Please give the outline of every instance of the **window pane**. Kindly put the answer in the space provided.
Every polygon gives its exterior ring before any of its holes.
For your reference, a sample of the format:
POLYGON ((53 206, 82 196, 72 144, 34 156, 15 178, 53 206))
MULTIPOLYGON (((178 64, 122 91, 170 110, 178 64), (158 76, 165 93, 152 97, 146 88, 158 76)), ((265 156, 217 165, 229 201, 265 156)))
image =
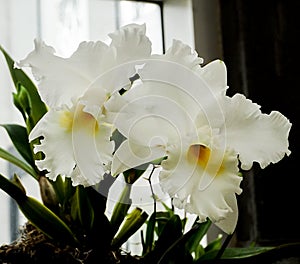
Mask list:
POLYGON ((162 51, 162 28, 160 6, 154 3, 139 2, 133 1, 114 1, 92 0, 88 1, 82 0, 54 0, 50 1, 41 1, 41 38, 45 40, 48 44, 56 48, 58 54, 65 56, 69 56, 77 47, 80 42, 86 40, 101 40, 107 42, 111 41, 106 33, 112 32, 121 26, 131 23, 147 23, 147 34, 153 42, 153 51, 157 53, 162 51))
MULTIPOLYGON (((4 0, 0 0, 0 43, 9 53, 17 61, 24 58, 33 48, 33 42, 34 38, 38 37, 42 39, 49 45, 53 46, 59 55, 64 56, 68 56, 74 52, 80 42, 87 40, 95 40, 109 41, 107 34, 128 23, 147 23, 147 33, 153 44, 153 52, 157 53, 162 51, 162 26, 160 5, 153 3, 149 3, 138 1, 70 0, 53 0, 49 1, 41 0, 29 0, 25 1, 13 0, 8 1, 4 0)), ((0 113, 0 123, 19 123, 23 124, 20 114, 13 106, 11 94, 14 90, 5 61, 1 55, 0 62, 0 87, 5 87, 5 89, 1 89, 0 104, 1 108, 0 113)), ((4 192, 0 191, 0 207, 1 215, 0 244, 9 242, 15 237, 9 233, 10 227, 10 223, 17 225, 21 225, 25 222, 25 218, 17 212, 17 218, 13 216, 9 218, 10 212, 10 199, 4 192)), ((24 175, 22 180, 28 193, 32 196, 39 198, 39 190, 37 184, 31 177, 24 175)), ((7 149, 11 147, 10 140, 4 131, 0 130, 0 147, 7 149)), ((0 159, 0 172, 8 177, 15 169, 0 159)))

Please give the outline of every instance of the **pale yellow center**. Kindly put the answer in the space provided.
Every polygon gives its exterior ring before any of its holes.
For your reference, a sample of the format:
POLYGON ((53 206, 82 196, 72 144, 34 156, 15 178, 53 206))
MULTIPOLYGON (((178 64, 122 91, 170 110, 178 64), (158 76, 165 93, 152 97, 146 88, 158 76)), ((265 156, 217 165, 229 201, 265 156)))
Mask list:
POLYGON ((60 116, 59 122, 60 126, 64 128, 69 132, 72 130, 73 122, 73 113, 68 111, 64 111, 60 116))
POLYGON ((67 132, 71 132, 72 130, 83 129, 89 132, 96 133, 99 129, 98 123, 96 119, 90 114, 83 111, 82 112, 82 108, 77 110, 75 114, 73 112, 65 111, 60 115, 60 118, 59 123, 61 127, 65 128, 67 132))
POLYGON ((194 144, 189 147, 187 154, 187 161, 193 164, 196 164, 209 173, 214 175, 218 175, 221 174, 224 169, 224 162, 222 161, 218 161, 220 160, 214 161, 212 156, 211 155, 211 150, 210 148, 200 144, 194 144))

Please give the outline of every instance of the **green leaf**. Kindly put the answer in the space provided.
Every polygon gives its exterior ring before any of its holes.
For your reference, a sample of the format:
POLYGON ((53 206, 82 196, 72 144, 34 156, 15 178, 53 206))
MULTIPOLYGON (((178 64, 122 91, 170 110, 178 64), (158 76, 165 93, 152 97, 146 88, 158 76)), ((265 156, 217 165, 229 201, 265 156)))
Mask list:
POLYGON ((204 253, 203 248, 201 247, 199 247, 199 245, 201 241, 209 229, 211 225, 211 221, 209 220, 208 220, 205 222, 201 223, 197 223, 197 218, 192 228, 196 229, 195 230, 195 231, 190 237, 187 241, 185 245, 186 249, 191 253, 195 252, 196 258, 195 256, 196 259, 204 253))
POLYGON ((211 263, 255 263, 274 263, 281 260, 283 258, 289 257, 299 256, 300 243, 290 243, 288 244, 284 244, 274 247, 256 247, 252 246, 245 248, 226 248, 222 255, 221 260, 215 258, 218 253, 218 250, 211 251, 202 258, 198 259, 195 263, 199 263, 200 264, 204 262, 211 263))
POLYGON ((16 200, 20 200, 25 197, 26 197, 26 193, 24 187, 20 185, 20 181, 18 180, 11 181, 6 178, 2 175, 0 173, 0 188, 4 191, 14 199, 16 200))
POLYGON ((143 247, 143 255, 144 255, 152 250, 153 246, 154 237, 156 221, 156 212, 153 212, 149 219, 149 220, 147 223, 146 236, 143 247))
POLYGON ((245 248, 226 248, 222 256, 222 259, 236 259, 245 258, 261 254, 271 250, 275 249, 275 247, 249 247, 245 248))
POLYGON ((87 244, 94 248, 101 248, 101 249, 110 247, 113 236, 112 230, 110 222, 105 214, 107 198, 98 192, 92 187, 86 187, 85 189, 91 203, 94 213, 94 219, 92 228, 86 233, 87 244))
POLYGON ((179 216, 175 214, 176 215, 171 216, 167 223, 165 225, 157 241, 156 240, 155 250, 161 252, 161 253, 166 251, 174 242, 175 241, 182 236, 182 224, 181 220, 179 216))
POLYGON ((26 195, 22 189, 14 183, 6 178, 0 174, 0 188, 13 198, 17 203, 20 209, 26 218, 35 226, 39 229, 45 234, 51 238, 56 239, 63 242, 78 243, 72 232, 66 224, 55 214, 40 202, 34 198, 26 195))
MULTIPOLYGON (((64 202, 67 202, 74 194, 76 190, 76 186, 75 188, 72 184, 72 179, 69 177, 65 177, 64 179, 63 194, 64 202)), ((60 188, 59 186, 58 188, 60 188)))
POLYGON ((72 206, 77 206, 78 210, 78 214, 79 220, 81 224, 86 230, 90 230, 92 228, 94 220, 94 211, 88 196, 86 192, 86 189, 82 186, 78 186, 77 185, 75 194, 76 200, 76 204, 72 203, 72 206))
POLYGON ((118 201, 115 205, 113 211, 110 221, 113 229, 114 235, 118 230, 119 228, 126 216, 131 205, 130 192, 131 194, 131 186, 133 185, 127 184, 126 184, 122 192, 118 201))
POLYGON ((10 181, 20 188, 21 191, 25 194, 26 194, 26 191, 19 178, 15 173, 14 176, 12 180, 10 181))
POLYGON ((144 224, 148 217, 148 213, 144 212, 139 208, 135 208, 131 213, 127 215, 122 226, 120 230, 113 240, 112 243, 112 247, 117 249, 129 239, 140 227, 144 224))
POLYGON ((20 154, 25 160, 29 164, 33 167, 35 167, 35 164, 31 148, 28 139, 28 134, 26 128, 20 125, 16 124, 3 124, 5 125, 0 125, 5 128, 13 144, 17 150, 20 154))
POLYGON ((222 235, 219 235, 216 239, 210 242, 205 248, 205 252, 215 251, 216 250, 220 250, 222 246, 222 235))
MULTIPOLYGON (((34 84, 24 71, 20 69, 14 67, 15 63, 14 61, 3 48, 0 45, 0 49, 4 55, 13 81, 18 94, 19 91, 20 93, 20 88, 21 86, 25 88, 28 94, 29 104, 30 102, 31 111, 30 115, 35 125, 43 115, 47 112, 47 108, 46 106, 41 99, 34 84)), ((28 109, 23 109, 24 113, 28 111, 28 109)), ((19 106, 23 106, 20 103, 19 106)))
POLYGON ((153 261, 153 263, 192 263, 192 257, 188 250, 184 246, 189 237, 192 235, 195 230, 193 229, 184 235, 183 234, 182 225, 182 221, 179 216, 175 214, 169 220, 165 225, 157 241, 156 242, 154 250, 147 255, 146 256, 147 259, 153 261))
POLYGON ((156 213, 156 220, 157 224, 156 233, 159 237, 161 234, 166 224, 169 220, 174 214, 174 212, 173 211, 169 212, 164 212, 160 211, 156 213))
MULTIPOLYGON (((201 261, 206 260, 214 259, 218 260, 218 255, 223 254, 223 250, 224 243, 222 246, 222 235, 219 235, 216 239, 209 243, 204 249, 204 254, 199 254, 198 258, 196 263, 201 263, 201 261)), ((227 249, 225 248, 224 248, 225 251, 227 249)))
POLYGON ((5 150, 1 148, 0 149, 0 158, 2 158, 14 164, 25 171, 26 172, 31 175, 36 179, 38 180, 39 178, 39 176, 33 168, 27 164, 16 157, 5 150))

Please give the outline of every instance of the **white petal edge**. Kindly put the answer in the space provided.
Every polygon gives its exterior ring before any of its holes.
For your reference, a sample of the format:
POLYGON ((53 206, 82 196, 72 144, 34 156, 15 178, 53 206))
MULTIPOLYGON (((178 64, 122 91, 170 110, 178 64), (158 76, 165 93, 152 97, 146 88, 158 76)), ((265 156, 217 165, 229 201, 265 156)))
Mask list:
POLYGON ((197 52, 191 48, 191 47, 179 40, 174 39, 171 47, 167 50, 165 54, 161 56, 159 56, 156 58, 164 59, 178 63, 187 67, 191 69, 192 70, 199 70, 200 68, 200 64, 204 63, 203 62, 203 59, 199 57, 198 56, 197 52))
POLYGON ((55 180, 58 175, 71 175, 75 164, 73 153, 72 141, 70 132, 60 125, 61 111, 53 111, 49 110, 36 125, 31 132, 29 136, 30 141, 42 136, 41 144, 34 146, 34 153, 41 152, 45 153, 45 159, 36 161, 37 166, 41 171, 46 170, 49 172, 45 175, 50 179, 55 180))
POLYGON ((76 166, 79 169, 81 177, 84 178, 89 185, 93 185, 99 182, 103 179, 103 175, 107 172, 107 167, 110 161, 111 162, 114 145, 112 141, 110 141, 111 133, 111 129, 108 127, 102 124, 89 113, 83 112, 83 105, 78 104, 75 111, 72 129, 72 142, 74 157, 76 162, 76 166))
POLYGON ((42 98, 50 108, 59 107, 63 105, 67 105, 71 108, 72 101, 78 99, 83 93, 89 85, 101 71, 103 62, 103 57, 108 47, 103 42, 82 42, 74 53, 70 58, 64 58, 54 55, 55 51, 53 47, 47 45, 42 41, 35 39, 35 48, 25 59, 21 60, 18 64, 19 67, 30 67, 35 78, 38 82, 39 90, 42 98))
POLYGON ((226 197, 226 201, 232 210, 231 211, 227 213, 225 218, 219 221, 215 222, 216 227, 217 226, 223 231, 227 234, 232 234, 234 231, 236 227, 238 220, 238 208, 236 196, 235 194, 231 194, 226 197))
POLYGON ((164 157, 165 153, 164 148, 160 147, 155 147, 151 148, 139 145, 129 141, 125 139, 118 148, 114 154, 112 163, 112 167, 111 172, 113 176, 115 176, 125 171, 130 168, 134 168, 157 159, 164 157))
POLYGON ((214 60, 203 67, 199 73, 208 85, 214 94, 220 94, 218 93, 225 95, 225 93, 228 87, 227 84, 227 71, 226 66, 224 62, 220 60, 214 60))
POLYGON ((110 33, 109 36, 112 40, 110 47, 112 50, 115 61, 115 65, 129 61, 133 60, 146 58, 151 55, 151 49, 152 43, 146 35, 146 24, 141 24, 141 25, 133 23, 122 27, 118 30, 113 33, 110 33))
POLYGON ((277 111, 272 111, 269 115, 261 113, 259 105, 254 103, 241 94, 235 94, 232 98, 226 97, 224 101, 224 112, 226 117, 225 131, 227 144, 238 152, 243 169, 247 170, 251 168, 254 162, 258 162, 263 169, 271 163, 275 163, 281 160, 286 155, 290 154, 288 138, 289 132, 291 128, 291 124, 287 118, 277 111))

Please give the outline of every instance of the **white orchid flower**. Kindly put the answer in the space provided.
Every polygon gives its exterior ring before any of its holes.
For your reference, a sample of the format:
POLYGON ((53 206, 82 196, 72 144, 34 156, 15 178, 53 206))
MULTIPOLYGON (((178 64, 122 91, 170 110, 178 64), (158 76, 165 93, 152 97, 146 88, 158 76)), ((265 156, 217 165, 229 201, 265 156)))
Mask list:
POLYGON ((106 122, 102 106, 112 93, 131 84, 129 79, 135 72, 134 65, 125 66, 128 62, 149 57, 151 53, 151 43, 145 34, 145 25, 130 24, 109 35, 112 40, 109 46, 100 41, 94 42, 82 42, 70 58, 62 58, 55 55, 55 50, 41 41, 35 40, 35 49, 23 60, 19 63, 20 67, 30 67, 35 78, 38 82, 38 88, 42 98, 49 108, 48 113, 39 121, 30 134, 30 141, 42 136, 41 144, 35 146, 35 152, 44 152, 44 160, 37 161, 37 165, 40 170, 48 170, 47 176, 55 181, 58 174, 71 177, 74 185, 82 184, 88 186, 98 183, 102 178, 105 172, 108 172, 115 144, 111 140, 112 126, 106 122))
POLYGON ((271 163, 277 162, 290 152, 288 148, 288 135, 292 124, 281 113, 274 111, 268 115, 261 113, 258 105, 250 101, 240 94, 230 97, 226 95, 227 83, 227 74, 225 64, 219 60, 214 61, 203 67, 199 65, 201 61, 192 49, 176 40, 172 46, 163 56, 156 56, 145 62, 139 70, 140 80, 122 95, 115 94, 105 104, 107 115, 117 128, 126 138, 115 153, 112 164, 112 173, 117 174, 128 169, 161 157, 166 157, 161 166, 160 180, 162 187, 175 200, 175 205, 199 216, 200 221, 205 221, 208 217, 227 233, 232 233, 236 227, 238 214, 236 195, 241 193, 240 184, 242 179, 238 174, 238 161, 243 169, 250 169, 254 161, 258 162, 262 168, 271 163))

